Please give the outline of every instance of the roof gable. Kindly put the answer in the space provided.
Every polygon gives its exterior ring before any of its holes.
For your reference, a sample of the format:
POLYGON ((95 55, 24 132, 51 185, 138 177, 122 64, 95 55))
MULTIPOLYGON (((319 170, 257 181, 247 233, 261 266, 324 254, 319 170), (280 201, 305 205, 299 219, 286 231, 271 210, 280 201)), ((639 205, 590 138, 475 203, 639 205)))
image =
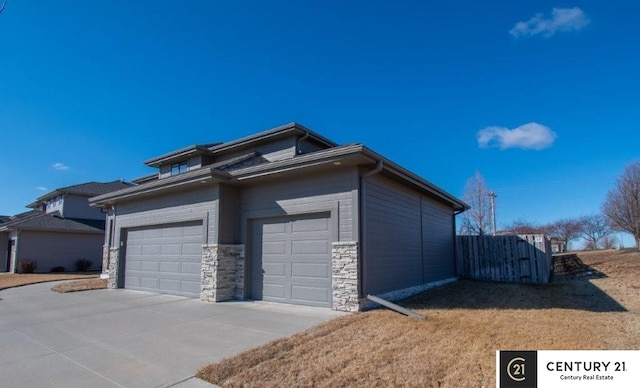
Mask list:
POLYGON ((293 122, 288 124, 255 134, 227 142, 222 142, 198 145, 193 145, 176 150, 144 161, 147 166, 156 167, 188 159, 194 156, 203 155, 213 156, 225 152, 239 149, 272 141, 289 136, 296 135, 300 138, 313 141, 321 145, 326 148, 336 147, 338 144, 316 133, 297 123, 293 122))

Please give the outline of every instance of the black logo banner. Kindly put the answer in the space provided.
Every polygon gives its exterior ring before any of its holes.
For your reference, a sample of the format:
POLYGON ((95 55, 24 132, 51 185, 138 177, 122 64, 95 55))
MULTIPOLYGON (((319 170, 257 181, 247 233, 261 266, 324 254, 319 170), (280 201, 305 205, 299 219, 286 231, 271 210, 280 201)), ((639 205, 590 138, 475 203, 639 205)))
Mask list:
POLYGON ((500 383, 498 388, 537 388, 537 351, 499 351, 499 369, 500 383))

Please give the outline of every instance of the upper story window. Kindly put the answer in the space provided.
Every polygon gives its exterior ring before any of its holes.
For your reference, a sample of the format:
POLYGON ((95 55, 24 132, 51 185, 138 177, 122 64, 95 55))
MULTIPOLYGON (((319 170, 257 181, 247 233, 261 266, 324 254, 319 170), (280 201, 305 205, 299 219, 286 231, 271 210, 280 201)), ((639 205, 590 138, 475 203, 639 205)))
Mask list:
POLYGON ((176 163, 171 165, 171 176, 176 175, 184 173, 188 171, 188 161, 182 161, 184 162, 176 163))

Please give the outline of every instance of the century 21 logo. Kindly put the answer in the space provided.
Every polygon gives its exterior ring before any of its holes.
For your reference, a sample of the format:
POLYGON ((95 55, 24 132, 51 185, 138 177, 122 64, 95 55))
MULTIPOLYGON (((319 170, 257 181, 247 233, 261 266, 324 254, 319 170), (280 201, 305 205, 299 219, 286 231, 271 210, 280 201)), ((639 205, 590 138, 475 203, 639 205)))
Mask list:
POLYGON ((507 373, 508 377, 514 381, 519 382, 526 380, 525 369, 526 371, 526 360, 521 357, 514 357, 507 365, 507 373))
POLYGON ((500 388, 537 388, 537 351, 499 351, 499 373, 500 388))

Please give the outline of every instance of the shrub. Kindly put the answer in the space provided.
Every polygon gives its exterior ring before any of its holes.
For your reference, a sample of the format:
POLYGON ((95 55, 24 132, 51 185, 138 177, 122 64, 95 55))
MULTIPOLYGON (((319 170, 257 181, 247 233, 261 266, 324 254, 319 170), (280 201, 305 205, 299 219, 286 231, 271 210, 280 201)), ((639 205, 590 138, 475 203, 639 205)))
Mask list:
POLYGON ((56 266, 51 269, 51 272, 65 272, 65 267, 61 266, 56 266))
POLYGON ((87 272, 92 265, 92 261, 91 260, 83 259, 78 259, 75 263, 76 268, 78 272, 87 272))
POLYGON ((20 260, 18 264, 18 272, 21 273, 34 273, 37 267, 37 263, 38 262, 26 259, 24 260, 20 260))

